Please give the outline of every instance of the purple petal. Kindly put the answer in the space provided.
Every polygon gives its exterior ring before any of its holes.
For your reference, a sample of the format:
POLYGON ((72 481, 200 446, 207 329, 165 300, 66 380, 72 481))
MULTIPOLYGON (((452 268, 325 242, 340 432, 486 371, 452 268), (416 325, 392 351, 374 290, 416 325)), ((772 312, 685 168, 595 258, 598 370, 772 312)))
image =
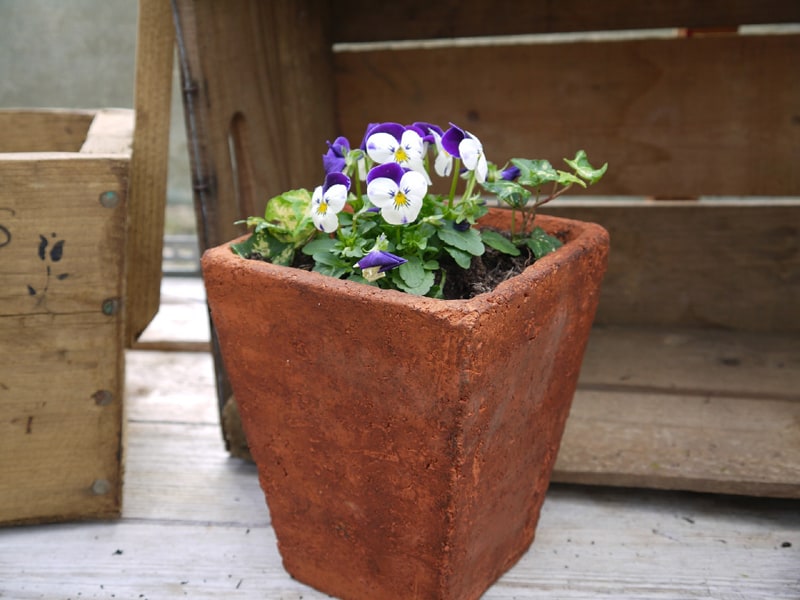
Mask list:
POLYGON ((443 130, 439 126, 425 122, 415 122, 407 128, 416 130, 425 143, 434 143, 434 139, 431 130, 436 131, 440 136, 443 134, 443 130))
POLYGON ((323 167, 326 174, 336 172, 343 172, 346 166, 345 157, 350 150, 349 141, 344 137, 340 136, 332 143, 329 141, 327 142, 329 149, 322 157, 323 161, 323 167))
POLYGON ((402 177, 406 170, 397 163, 392 162, 373 167, 367 174, 367 184, 377 178, 389 178, 399 185, 402 177))
POLYGON ((373 250, 355 264, 362 269, 376 267, 380 267, 378 272, 384 272, 392 269, 408 261, 407 260, 388 252, 379 250, 373 250))
POLYGON ((458 149, 460 143, 466 136, 465 132, 455 125, 451 123, 449 128, 442 136, 442 140, 441 140, 443 148, 452 156, 460 158, 460 155, 458 149))
POLYGON ((385 122, 372 125, 368 128, 361 148, 366 150, 366 142, 369 137, 370 136, 376 133, 383 132, 390 134, 399 142, 402 138, 403 133, 406 129, 402 124, 390 122, 385 122))
POLYGON ((350 187, 350 178, 340 172, 333 172, 326 175, 325 181, 323 187, 323 193, 327 191, 331 187, 338 184, 344 185, 349 191, 350 187))
POLYGON ((512 166, 502 171, 501 171, 499 175, 500 179, 512 181, 518 178, 520 174, 520 170, 517 166, 512 166))

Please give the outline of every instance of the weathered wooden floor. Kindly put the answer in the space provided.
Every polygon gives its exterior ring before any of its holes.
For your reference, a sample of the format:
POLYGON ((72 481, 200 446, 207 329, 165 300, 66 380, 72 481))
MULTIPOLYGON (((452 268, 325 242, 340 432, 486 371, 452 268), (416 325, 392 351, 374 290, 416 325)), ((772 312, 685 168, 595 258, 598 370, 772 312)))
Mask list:
MULTIPOLYGON (((117 521, 0 528, 0 598, 13 600, 111 598, 139 599, 202 598, 246 598, 276 600, 320 599, 329 597, 293 580, 283 570, 266 508, 253 465, 228 456, 223 447, 218 423, 211 357, 207 353, 137 350, 127 352, 127 447, 123 518, 117 521)), ((558 599, 800 599, 800 502, 795 500, 554 484, 548 494, 533 546, 520 562, 485 594, 485 600, 558 599)), ((203 341, 207 335, 201 309, 171 306, 167 295, 161 317, 179 325, 187 342, 203 341)), ((192 288, 173 287, 192 303, 192 288)))

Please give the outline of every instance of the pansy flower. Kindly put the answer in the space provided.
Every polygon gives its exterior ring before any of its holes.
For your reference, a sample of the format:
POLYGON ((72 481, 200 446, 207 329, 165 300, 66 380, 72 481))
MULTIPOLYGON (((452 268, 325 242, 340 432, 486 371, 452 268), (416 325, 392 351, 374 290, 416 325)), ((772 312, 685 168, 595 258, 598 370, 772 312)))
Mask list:
POLYGON ((324 170, 326 174, 339 172, 338 173, 344 172, 346 165, 345 158, 350 150, 350 145, 347 138, 340 136, 332 143, 329 141, 327 142, 329 149, 322 157, 324 170))
POLYGON ((436 148, 436 157, 434 163, 434 167, 435 171, 439 176, 444 177, 450 176, 453 168, 454 157, 443 145, 442 140, 442 136, 439 132, 431 131, 436 148))
POLYGON ((401 265, 408 260, 383 250, 374 249, 356 263, 356 266, 362 270, 362 275, 366 280, 371 282, 385 276, 386 272, 401 265))
POLYGON ((418 172, 423 175, 426 183, 430 183, 424 164, 424 145, 422 137, 414 127, 407 128, 400 124, 388 122, 375 125, 368 131, 365 145, 365 149, 368 155, 374 162, 379 164, 396 163, 402 167, 418 172))
POLYGON ((350 186, 350 179, 341 172, 333 172, 326 176, 324 185, 316 187, 312 195, 311 208, 311 217, 316 228, 326 233, 332 233, 338 229, 338 213, 344 208, 350 186))
POLYGON ((475 172, 477 181, 481 183, 485 182, 488 171, 488 165, 481 142, 474 135, 459 128, 451 123, 451 127, 446 131, 442 137, 442 142, 443 148, 453 156, 461 158, 464 165, 468 170, 475 172))
POLYGON ((427 191, 427 184, 424 177, 419 172, 405 169, 398 164, 392 162, 372 168, 367 176, 367 194, 371 203, 381 209, 381 214, 385 221, 393 225, 401 225, 413 222, 421 210, 423 199, 427 191))
POLYGON ((517 179, 520 175, 520 168, 513 165, 499 172, 498 178, 504 180, 513 181, 517 179))

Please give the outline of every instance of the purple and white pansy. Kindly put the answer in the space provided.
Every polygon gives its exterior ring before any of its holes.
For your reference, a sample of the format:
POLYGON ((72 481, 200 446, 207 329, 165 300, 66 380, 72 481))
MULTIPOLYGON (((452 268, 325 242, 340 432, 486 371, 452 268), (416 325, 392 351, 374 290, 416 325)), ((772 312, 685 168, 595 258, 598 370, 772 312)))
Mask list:
POLYGON ((390 162, 377 166, 371 169, 367 176, 367 196, 372 204, 381 209, 381 215, 387 223, 394 225, 404 225, 413 222, 417 217, 422 207, 423 199, 427 192, 427 183, 420 172, 403 168, 399 163, 390 162))
POLYGON ((423 139, 416 127, 406 127, 398 123, 387 122, 375 125, 367 132, 365 144, 365 151, 372 160, 379 165, 393 163, 421 174, 427 184, 431 183, 424 164, 425 146, 423 139))
POLYGON ((476 179, 480 183, 485 182, 488 172, 488 164, 480 140, 472 134, 456 126, 451 123, 451 127, 444 134, 441 141, 443 149, 451 155, 455 157, 460 158, 464 166, 469 170, 475 172, 476 179))
POLYGON ((331 233, 336 231, 339 225, 338 214, 345 206, 350 186, 350 178, 340 172, 333 172, 326 175, 324 185, 316 187, 312 195, 311 206, 311 217, 316 228, 326 233, 331 233))

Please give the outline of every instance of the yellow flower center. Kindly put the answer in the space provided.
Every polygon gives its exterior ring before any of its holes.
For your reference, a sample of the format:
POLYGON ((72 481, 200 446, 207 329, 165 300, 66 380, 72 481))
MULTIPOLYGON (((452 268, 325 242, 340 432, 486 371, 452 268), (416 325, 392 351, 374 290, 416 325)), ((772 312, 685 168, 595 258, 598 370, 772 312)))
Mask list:
POLYGON ((397 163, 401 163, 408 162, 409 156, 404 147, 400 146, 395 150, 395 159, 397 163))
POLYGON ((319 205, 317 211, 318 214, 326 214, 328 209, 328 205, 326 202, 322 201, 319 205))
POLYGON ((394 198, 394 204, 396 208, 400 208, 405 207, 409 204, 409 200, 402 191, 398 191, 394 198))

